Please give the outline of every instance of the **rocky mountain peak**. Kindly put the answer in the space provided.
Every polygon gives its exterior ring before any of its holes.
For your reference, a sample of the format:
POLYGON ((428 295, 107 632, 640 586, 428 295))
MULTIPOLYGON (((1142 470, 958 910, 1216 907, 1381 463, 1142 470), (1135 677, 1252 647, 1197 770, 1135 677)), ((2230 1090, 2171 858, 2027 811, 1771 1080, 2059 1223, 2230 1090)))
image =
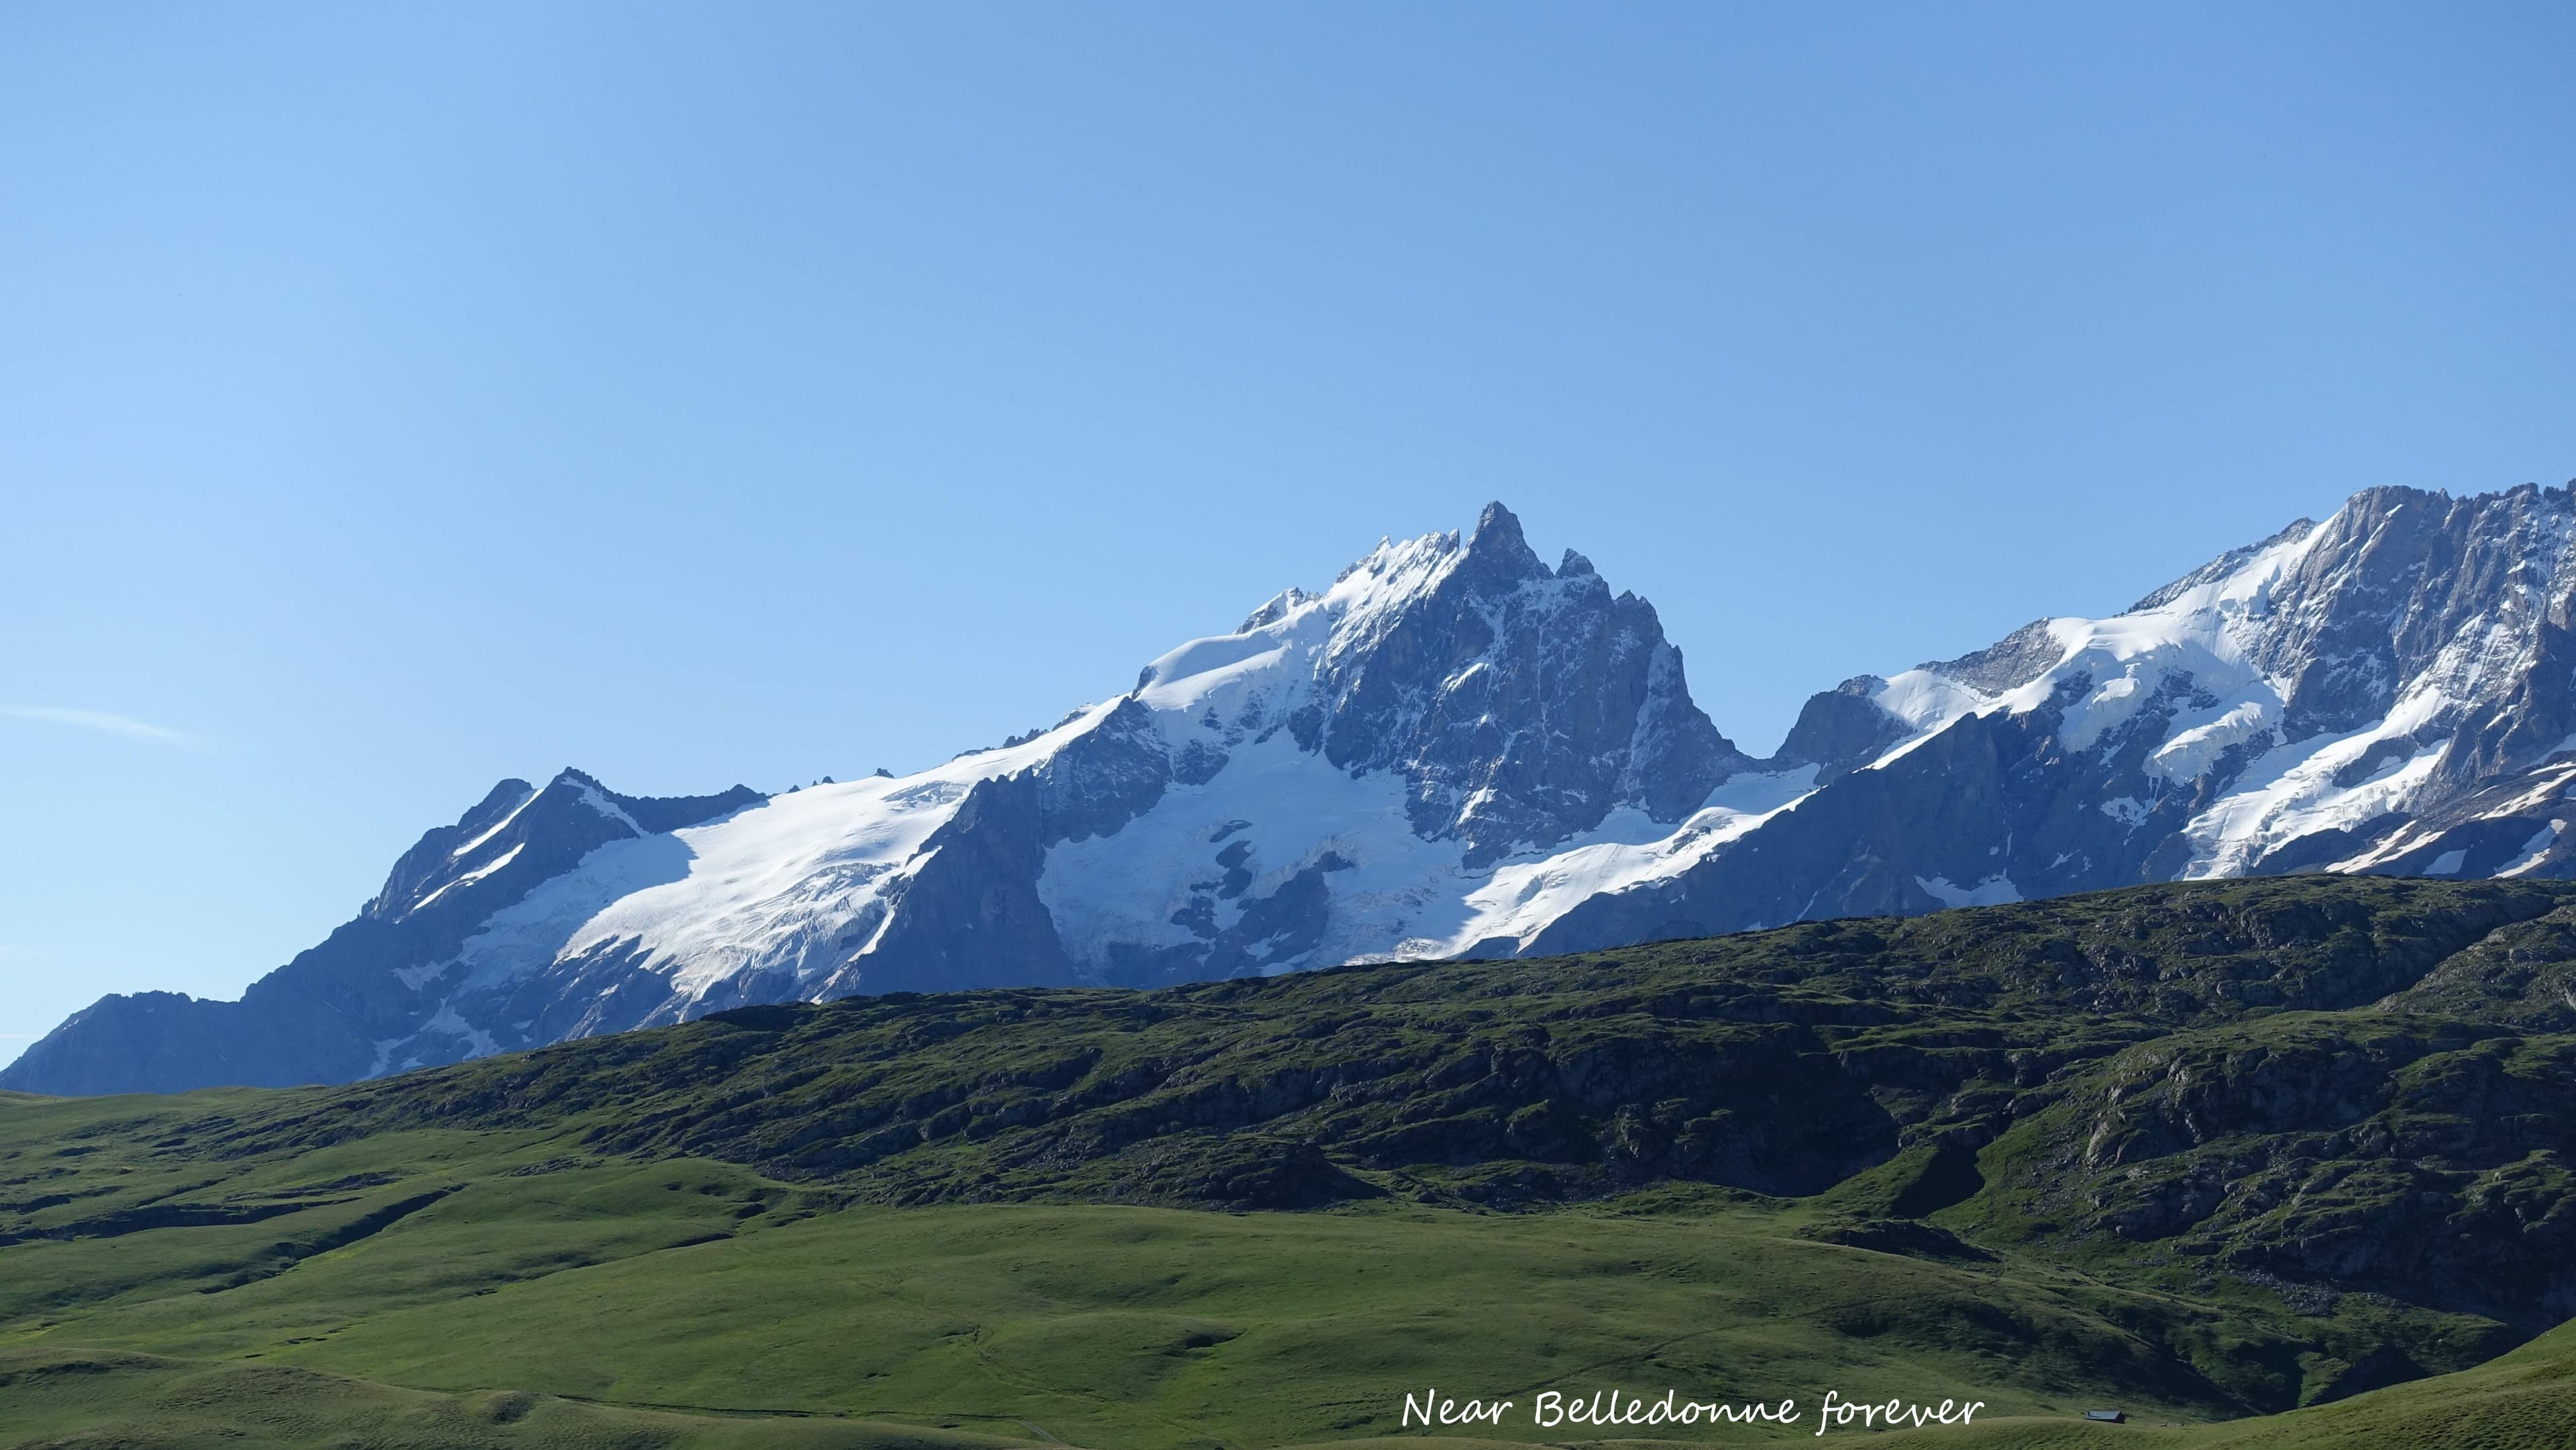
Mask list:
POLYGON ((1460 567, 1462 572, 1498 587, 1552 576, 1544 563, 1526 542, 1519 519, 1500 501, 1486 504, 1464 546, 1460 567))
POLYGON ((1677 821, 1697 808, 1719 782, 1750 764, 1691 701, 1679 651, 1667 642, 1652 605, 1632 595, 1613 596, 1590 562, 1569 549, 1563 569, 1552 572, 1527 543, 1518 517, 1499 501, 1487 505, 1463 547, 1446 548, 1438 535, 1371 556, 1371 576, 1396 577, 1408 562, 1418 565, 1407 589, 1367 603, 1339 623, 1298 727, 1300 741, 1352 773, 1398 770, 1409 778, 1411 822, 1425 837, 1459 836, 1475 862, 1554 843, 1599 825, 1614 810, 1631 806, 1659 821, 1677 821))
POLYGON ((433 828, 398 860, 379 895, 363 909, 369 917, 397 922, 438 918, 472 922, 607 842, 667 831, 720 816, 764 798, 742 785, 717 796, 659 799, 618 795, 578 768, 565 767, 541 789, 515 778, 504 780, 453 825, 433 828))
POLYGON ((624 796, 570 767, 540 785, 509 779, 406 853, 360 916, 231 1003, 110 997, 31 1052, 6 1086, 107 1088, 338 1079, 789 998, 1039 983, 1157 984, 1385 957, 1542 953, 1836 917, 1908 913, 2180 878, 2323 869, 2451 876, 2576 874, 2576 492, 2528 487, 2475 497, 2385 488, 2211 561, 2112 618, 2042 617, 1980 651, 1818 693, 1772 761, 1748 761, 1700 711, 1654 609, 1569 549, 1551 571, 1499 502, 1470 529, 1381 542, 1319 594, 1283 590, 1227 634, 1193 639, 1144 668, 1132 689, 1040 730, 910 776, 681 799, 624 796))

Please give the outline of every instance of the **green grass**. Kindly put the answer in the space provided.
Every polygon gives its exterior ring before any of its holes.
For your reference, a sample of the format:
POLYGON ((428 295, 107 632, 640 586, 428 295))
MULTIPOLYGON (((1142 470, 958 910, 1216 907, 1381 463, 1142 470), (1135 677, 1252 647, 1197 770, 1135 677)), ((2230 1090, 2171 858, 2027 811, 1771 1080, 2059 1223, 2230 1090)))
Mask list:
POLYGON ((716 1418, 634 1410, 516 1392, 428 1393, 290 1367, 185 1361, 112 1350, 0 1350, 0 1400, 8 1414, 0 1429, 15 1445, 77 1447, 233 1447, 237 1450, 345 1450, 358 1446, 620 1450, 649 1446, 688 1450, 989 1450, 1015 1442, 968 1432, 849 1419, 716 1418))
MULTIPOLYGON (((504 1143, 491 1177, 474 1177, 450 1144, 442 1176, 463 1186, 378 1233, 238 1284, 236 1263, 301 1227, 295 1214, 239 1229, 162 1228, 38 1248, 43 1274, 12 1282, 15 1345, 107 1347, 185 1359, 308 1369, 448 1393, 509 1389, 640 1409, 851 1416, 1024 1435, 1023 1421, 1079 1445, 1277 1444, 1393 1431, 1400 1392, 1430 1386, 1490 1396, 1581 1386, 1707 1385, 1746 1397, 1802 1396, 1821 1365, 1850 1393, 1940 1392, 2037 1411, 2110 1386, 2161 1386, 2163 1403, 2198 1419, 2230 1406, 2036 1269, 1925 1261, 1795 1238, 1811 1214, 1762 1203, 1662 1204, 1663 1212, 1497 1216, 1404 1205, 1289 1216, 1063 1204, 859 1208, 781 1223, 735 1216, 777 1189, 720 1164, 610 1164, 515 1176, 544 1146, 504 1143), (116 1292, 65 1305, 59 1292, 86 1253, 116 1292)), ((319 1151, 333 1170, 359 1166, 344 1146, 319 1151)))
MULTIPOLYGON (((1269 1446, 1392 1434, 1406 1390, 1529 1399, 1536 1390, 1656 1389, 1809 1402, 1829 1384, 1846 1398, 1983 1399, 1994 1415, 2068 1415, 2102 1399, 2196 1423, 2237 1411, 2222 1390, 2122 1323, 2158 1306, 2101 1282, 2018 1256, 1941 1262, 1802 1238, 1902 1194, 1902 1171, 1813 1203, 1681 1186, 1593 1207, 1505 1216, 1390 1202, 1308 1214, 1222 1214, 1142 1207, 1018 1204, 800 1210, 798 1190, 720 1163, 582 1158, 529 1134, 414 1133, 367 1137, 263 1162, 192 1198, 256 1206, 317 1185, 391 1177, 332 1203, 243 1224, 157 1228, 7 1249, 7 1353, 111 1365, 96 1378, 20 1374, 0 1387, 0 1423, 40 1443, 101 1414, 140 1443, 161 1423, 244 1428, 275 1443, 572 1444, 632 1433, 644 1443, 694 1444, 782 1414, 872 1444, 902 1425, 1103 1447, 1269 1446), (421 1196, 422 1184, 447 1192, 363 1237, 297 1257, 280 1249, 421 1196), (534 1395, 546 1414, 497 1425, 475 1418, 495 1394, 534 1395), (333 1406, 298 1419, 262 1397, 333 1406)), ((28 1142, 55 1111, 88 1117, 102 1104, 20 1104, 8 1121, 28 1142)), ((1495 1433, 1522 1440, 1566 1438, 1517 1422, 1495 1433)), ((147 1113, 123 1122, 137 1136, 161 1126, 147 1113)))
MULTIPOLYGON (((2576 1331, 2543 1332, 2576 1277, 2576 1041, 2544 1002, 2569 887, 2297 880, 2132 891, 1899 922, 1838 923, 1545 962, 1388 967, 1158 992, 993 992, 765 1010, 348 1087, 62 1101, 0 1094, 0 1445, 941 1446, 1056 1441, 1103 1450, 1262 1449, 1396 1436, 1406 1392, 1516 1400, 1495 1441, 1569 1443, 1603 1431, 1528 1423, 1539 1391, 1984 1402, 1977 1427, 1879 1439, 1930 1445, 2554 1445, 2568 1443, 2576 1331), (2075 1414, 2113 1404, 2141 1423, 2087 1427, 2075 1414), (2426 979, 2415 1013, 2370 1004, 2426 979)), ((1690 1432, 1696 1444, 1813 1438, 1812 1418, 1785 1431, 1690 1432)))
POLYGON ((2191 1427, 2165 1428, 2151 1414, 2128 1426, 2096 1426, 2060 1418, 2004 1420, 1969 1431, 1915 1432, 1874 1441, 1888 1450, 1930 1450, 1943 1445, 1988 1450, 2345 1450, 2559 1450, 2576 1440, 2576 1324, 2552 1332, 2489 1364, 2286 1414, 2191 1427))

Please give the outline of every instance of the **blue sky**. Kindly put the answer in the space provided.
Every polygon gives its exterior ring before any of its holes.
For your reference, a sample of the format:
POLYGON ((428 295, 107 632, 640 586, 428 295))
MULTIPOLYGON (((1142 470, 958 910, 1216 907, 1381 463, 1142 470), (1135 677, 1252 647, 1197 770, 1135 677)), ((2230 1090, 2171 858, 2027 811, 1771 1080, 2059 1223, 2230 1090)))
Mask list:
POLYGON ((1118 691, 1143 661, 1397 535, 1466 525, 1488 497, 1512 503, 1543 553, 1573 545, 1657 605, 1719 727, 1767 752, 1813 689, 1977 647, 2041 613, 2107 613, 2206 558, 2377 483, 2479 491, 2576 475, 2576 13, 2563 6, 439 6, 15 6, 0 14, 0 1058, 108 989, 229 995, 351 915, 403 847, 507 777, 578 764, 629 793, 683 793, 921 766, 1118 691))

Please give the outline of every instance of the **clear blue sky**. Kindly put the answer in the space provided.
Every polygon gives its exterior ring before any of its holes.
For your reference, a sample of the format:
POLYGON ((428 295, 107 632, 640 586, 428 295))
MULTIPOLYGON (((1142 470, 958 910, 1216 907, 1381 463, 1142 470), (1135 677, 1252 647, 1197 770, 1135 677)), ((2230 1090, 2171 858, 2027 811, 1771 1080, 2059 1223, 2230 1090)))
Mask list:
POLYGON ((1173 642, 1223 630, 1279 586, 1321 583, 1378 537, 1466 525, 1489 496, 1656 603, 1719 727, 1767 752, 1813 689, 1977 647, 2040 613, 2106 613, 2208 557, 2382 482, 2477 491, 2576 475, 2576 12, 2563 5, 1753 6, 14 5, 0 12, 0 1025, 0 1057, 107 989, 231 994, 353 913, 401 849, 506 777, 581 765, 628 792, 673 794, 921 766, 1115 692, 1173 642))

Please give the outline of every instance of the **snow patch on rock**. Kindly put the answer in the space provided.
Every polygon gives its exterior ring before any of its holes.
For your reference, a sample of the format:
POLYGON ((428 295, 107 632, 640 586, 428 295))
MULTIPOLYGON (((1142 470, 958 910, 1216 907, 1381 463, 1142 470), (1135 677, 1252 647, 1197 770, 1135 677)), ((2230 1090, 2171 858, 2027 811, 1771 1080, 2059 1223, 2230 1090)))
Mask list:
POLYGON ((2008 877, 1999 874, 1987 877, 1970 886, 1958 886, 1942 876, 1915 877, 1916 884, 1927 894, 1950 908, 2007 904, 2024 900, 2022 894, 2008 877))

